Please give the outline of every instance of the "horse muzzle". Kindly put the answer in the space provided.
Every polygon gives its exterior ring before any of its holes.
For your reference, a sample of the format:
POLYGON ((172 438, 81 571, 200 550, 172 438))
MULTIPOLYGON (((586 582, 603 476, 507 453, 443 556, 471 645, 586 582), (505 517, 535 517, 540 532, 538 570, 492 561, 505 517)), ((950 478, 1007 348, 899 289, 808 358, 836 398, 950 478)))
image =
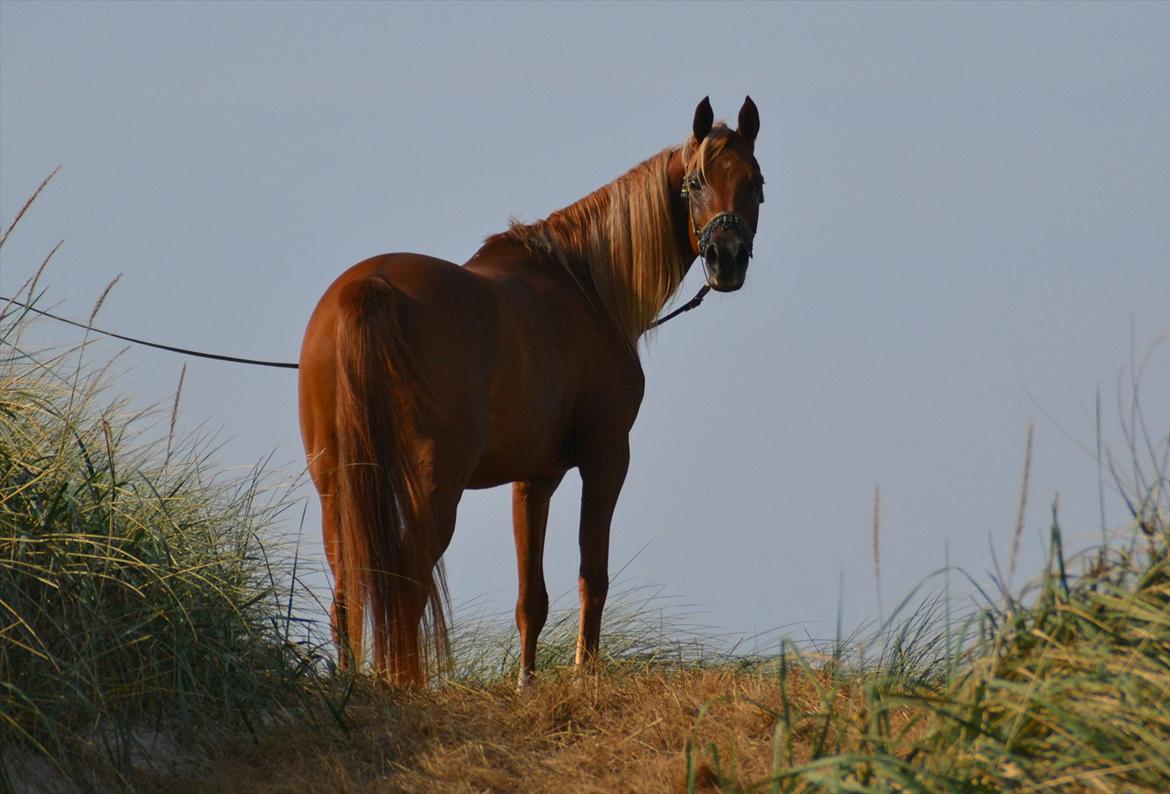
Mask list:
POLYGON ((728 292, 737 290, 743 286, 751 254, 751 243, 745 241, 734 230, 720 230, 710 236, 702 252, 708 283, 715 291, 728 292))

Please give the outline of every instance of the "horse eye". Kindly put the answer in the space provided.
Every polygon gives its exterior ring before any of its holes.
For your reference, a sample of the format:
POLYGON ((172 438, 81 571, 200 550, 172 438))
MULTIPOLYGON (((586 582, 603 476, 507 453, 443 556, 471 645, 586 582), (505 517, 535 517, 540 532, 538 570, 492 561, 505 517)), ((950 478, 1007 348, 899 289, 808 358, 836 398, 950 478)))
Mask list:
POLYGON ((700 183, 698 177, 694 175, 688 176, 688 186, 690 190, 695 191, 700 190, 700 183))

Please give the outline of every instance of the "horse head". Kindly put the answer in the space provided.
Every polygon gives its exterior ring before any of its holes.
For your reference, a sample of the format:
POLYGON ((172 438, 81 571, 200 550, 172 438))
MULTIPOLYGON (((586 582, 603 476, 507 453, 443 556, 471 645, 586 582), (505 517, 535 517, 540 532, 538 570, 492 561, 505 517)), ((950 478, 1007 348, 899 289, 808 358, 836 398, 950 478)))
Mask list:
POLYGON ((738 126, 734 131, 721 123, 715 124, 709 98, 704 98, 696 108, 693 124, 693 136, 683 148, 684 172, 681 191, 689 218, 688 234, 694 251, 702 259, 708 285, 718 291, 729 292, 739 289, 744 283, 758 221, 759 205, 763 203, 763 176, 754 155, 754 144, 759 128, 758 110, 750 97, 746 97, 738 117, 738 126))

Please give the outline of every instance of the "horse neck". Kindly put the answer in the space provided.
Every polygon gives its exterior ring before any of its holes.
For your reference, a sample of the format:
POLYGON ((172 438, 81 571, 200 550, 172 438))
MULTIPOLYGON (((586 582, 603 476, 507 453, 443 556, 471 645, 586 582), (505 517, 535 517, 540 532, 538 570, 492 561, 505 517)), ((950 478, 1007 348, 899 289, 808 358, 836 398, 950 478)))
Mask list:
POLYGON ((634 345, 677 291, 695 256, 689 232, 686 201, 680 197, 685 165, 679 148, 670 149, 655 155, 615 181, 547 219, 550 225, 578 225, 565 239, 574 241, 575 255, 565 261, 578 279, 585 279, 626 338, 634 345))

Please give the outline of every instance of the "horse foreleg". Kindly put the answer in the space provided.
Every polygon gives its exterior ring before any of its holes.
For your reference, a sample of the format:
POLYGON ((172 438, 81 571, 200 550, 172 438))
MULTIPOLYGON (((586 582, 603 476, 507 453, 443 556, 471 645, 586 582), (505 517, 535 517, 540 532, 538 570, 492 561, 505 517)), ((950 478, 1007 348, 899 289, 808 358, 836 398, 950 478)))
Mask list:
POLYGON ((609 586, 608 559, 610 526, 614 509, 628 469, 629 457, 628 436, 611 443, 593 446, 593 453, 585 456, 580 465, 582 484, 582 502, 579 535, 580 559, 579 584, 580 617, 576 657, 576 666, 579 671, 597 658, 602 614, 609 586))
POLYGON ((553 476, 513 483, 513 520, 519 582, 515 616, 520 636, 521 655, 518 688, 523 689, 528 685, 534 672, 538 637, 547 619, 549 601, 543 573, 543 554, 549 507, 551 497, 563 477, 563 471, 553 476))

